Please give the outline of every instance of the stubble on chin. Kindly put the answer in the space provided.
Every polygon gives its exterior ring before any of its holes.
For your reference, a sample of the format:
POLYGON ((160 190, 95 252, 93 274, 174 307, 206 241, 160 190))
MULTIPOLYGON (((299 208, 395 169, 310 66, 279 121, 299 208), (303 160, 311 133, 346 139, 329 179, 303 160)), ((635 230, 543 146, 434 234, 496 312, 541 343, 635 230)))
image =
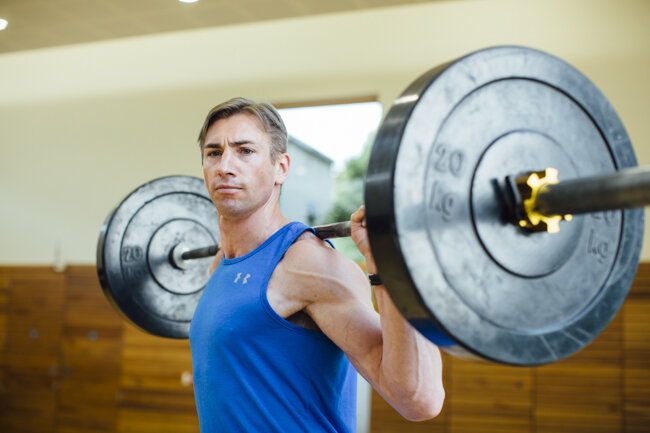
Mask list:
POLYGON ((246 215, 249 211, 246 206, 246 204, 240 201, 233 198, 225 198, 227 199, 213 200, 213 201, 220 217, 230 219, 235 219, 240 218, 246 215))

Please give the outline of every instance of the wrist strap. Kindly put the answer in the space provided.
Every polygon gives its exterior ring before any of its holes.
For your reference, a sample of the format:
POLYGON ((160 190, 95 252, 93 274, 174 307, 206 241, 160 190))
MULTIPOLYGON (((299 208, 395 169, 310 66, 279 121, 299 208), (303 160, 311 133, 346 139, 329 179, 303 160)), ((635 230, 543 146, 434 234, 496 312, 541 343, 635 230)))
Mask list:
POLYGON ((383 285, 383 284, 379 275, 377 274, 368 274, 368 278, 371 286, 376 286, 383 285))

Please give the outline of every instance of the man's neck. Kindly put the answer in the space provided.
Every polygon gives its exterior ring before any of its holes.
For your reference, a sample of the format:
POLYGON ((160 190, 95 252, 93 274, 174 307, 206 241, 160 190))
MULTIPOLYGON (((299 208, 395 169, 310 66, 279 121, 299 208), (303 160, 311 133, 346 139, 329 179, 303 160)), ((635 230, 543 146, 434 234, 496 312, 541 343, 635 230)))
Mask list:
POLYGON ((278 230, 290 221, 281 214, 278 203, 272 206, 266 206, 259 209, 252 214, 243 218, 233 218, 219 217, 220 237, 220 247, 224 253, 224 257, 229 259, 243 256, 249 253, 262 244, 278 230))

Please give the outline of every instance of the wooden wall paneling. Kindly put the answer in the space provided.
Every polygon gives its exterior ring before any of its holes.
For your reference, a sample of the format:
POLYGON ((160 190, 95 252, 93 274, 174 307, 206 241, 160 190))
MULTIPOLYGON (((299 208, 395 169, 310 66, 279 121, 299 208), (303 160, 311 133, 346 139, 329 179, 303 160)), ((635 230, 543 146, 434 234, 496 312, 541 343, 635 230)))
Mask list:
MULTIPOLYGON (((0 354, 4 353, 7 337, 7 328, 8 320, 7 318, 9 306, 10 282, 6 270, 0 267, 0 354)), ((4 357, 0 356, 0 370, 3 364, 2 364, 4 357)))
POLYGON ((625 403, 624 407, 625 431, 629 433, 638 433, 650 431, 650 264, 643 262, 640 266, 629 296, 623 308, 624 314, 624 387, 625 403))
POLYGON ((122 369, 118 403, 118 420, 117 431, 121 433, 133 432, 142 433, 171 433, 198 432, 199 428, 191 382, 192 367, 189 340, 177 340, 155 337, 137 329, 129 324, 123 323, 123 334, 122 369))
POLYGON ((535 372, 536 401, 535 417, 537 433, 588 432, 621 432, 623 424, 622 409, 623 405, 622 344, 622 316, 620 312, 595 340, 580 352, 560 362, 537 368, 535 372))
POLYGON ((497 432, 515 432, 519 433, 531 431, 531 417, 533 412, 532 391, 532 369, 503 366, 475 361, 459 359, 453 359, 451 363, 452 373, 451 384, 447 397, 451 408, 448 432, 452 433, 497 432))
POLYGON ((2 419, 8 413, 1 408, 7 406, 9 397, 6 382, 6 344, 8 332, 7 330, 8 324, 9 299, 10 293, 10 282, 6 268, 0 268, 0 432, 4 423, 2 419))
POLYGON ((9 270, 10 288, 6 349, 4 355, 6 395, 0 406, 0 430, 10 432, 48 432, 54 430, 59 366, 59 346, 61 337, 62 317, 65 289, 65 276, 46 268, 13 268, 9 270))
POLYGON ((626 432, 650 432, 650 304, 650 300, 630 300, 625 307, 626 321, 624 384, 625 402, 624 411, 626 432))
POLYGON ((66 271, 67 288, 61 352, 61 387, 59 391, 56 428, 57 433, 76 433, 115 432, 117 415, 117 396, 121 368, 122 320, 107 301, 99 285, 95 269, 91 267, 69 267, 66 271))
MULTIPOLYGON (((42 267, 0 267, 0 432, 90 432, 199 432, 191 383, 191 358, 188 341, 164 339, 148 335, 127 324, 112 310, 99 289, 94 267, 70 267, 64 274, 42 267)), ((373 433, 404 432, 539 432, 648 432, 650 428, 650 262, 640 266, 630 294, 618 316, 594 342, 577 354, 562 362, 537 368, 517 368, 470 362, 444 355, 444 380, 447 397, 442 414, 432 421, 417 423, 406 421, 374 392, 372 398, 371 429, 373 433)))

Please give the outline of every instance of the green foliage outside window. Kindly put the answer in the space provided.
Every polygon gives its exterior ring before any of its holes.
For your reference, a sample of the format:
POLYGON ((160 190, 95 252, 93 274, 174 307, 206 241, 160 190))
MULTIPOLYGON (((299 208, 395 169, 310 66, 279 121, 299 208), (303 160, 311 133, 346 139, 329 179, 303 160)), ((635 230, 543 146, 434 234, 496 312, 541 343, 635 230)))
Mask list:
MULTIPOLYGON (((328 223, 349 220, 351 214, 357 210, 364 202, 364 181, 371 149, 375 138, 376 132, 372 132, 369 136, 364 145, 362 152, 357 158, 353 158, 347 161, 344 169, 337 177, 334 183, 333 192, 333 203, 324 223, 328 223)), ((332 241, 336 248, 349 257, 358 262, 363 262, 363 258, 356 248, 351 238, 333 239, 332 241)))

